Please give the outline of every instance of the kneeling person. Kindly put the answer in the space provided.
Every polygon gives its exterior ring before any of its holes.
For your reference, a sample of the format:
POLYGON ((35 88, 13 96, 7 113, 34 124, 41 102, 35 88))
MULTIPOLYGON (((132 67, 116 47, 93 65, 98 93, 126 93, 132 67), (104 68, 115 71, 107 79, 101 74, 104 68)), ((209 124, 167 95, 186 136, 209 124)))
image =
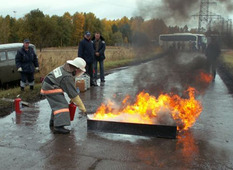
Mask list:
POLYGON ((54 127, 54 133, 61 133, 65 134, 70 132, 70 130, 64 128, 64 126, 69 126, 70 124, 70 116, 69 112, 68 103, 66 99, 65 100, 64 92, 66 92, 71 99, 71 101, 75 103, 82 112, 86 112, 86 109, 75 87, 75 77, 78 77, 82 75, 86 70, 85 71, 86 62, 81 58, 77 58, 73 60, 68 60, 65 64, 55 69, 46 76, 42 84, 41 93, 41 94, 45 96, 49 103, 52 110, 52 112, 50 122, 50 127, 54 127))

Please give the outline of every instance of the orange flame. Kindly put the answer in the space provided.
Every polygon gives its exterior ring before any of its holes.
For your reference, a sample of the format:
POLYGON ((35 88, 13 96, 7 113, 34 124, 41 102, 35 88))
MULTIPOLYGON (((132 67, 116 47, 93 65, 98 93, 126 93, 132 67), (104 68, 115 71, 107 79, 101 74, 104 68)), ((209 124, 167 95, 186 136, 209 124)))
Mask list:
POLYGON ((196 142, 194 138, 192 133, 186 132, 182 133, 184 134, 180 134, 176 137, 178 138, 176 145, 177 149, 179 149, 180 150, 182 154, 180 155, 179 153, 179 156, 181 156, 183 157, 185 162, 188 163, 192 162, 195 156, 195 155, 199 154, 199 148, 197 144, 194 142, 196 142))
POLYGON ((177 95, 166 94, 162 94, 157 98, 154 96, 147 94, 149 93, 142 92, 137 95, 136 100, 132 105, 125 102, 129 99, 129 95, 123 100, 122 104, 123 106, 119 108, 116 107, 116 104, 109 100, 107 104, 102 104, 97 110, 92 119, 101 120, 108 120, 113 121, 115 120, 123 122, 139 123, 148 124, 156 124, 156 122, 159 122, 161 115, 166 116, 171 119, 178 126, 178 130, 186 130, 191 127, 199 116, 202 110, 202 106, 200 102, 195 99, 195 89, 191 87, 187 90, 189 98, 185 99, 177 95))
POLYGON ((209 83, 213 80, 213 76, 210 74, 206 73, 202 71, 200 73, 200 81, 205 83, 209 83))

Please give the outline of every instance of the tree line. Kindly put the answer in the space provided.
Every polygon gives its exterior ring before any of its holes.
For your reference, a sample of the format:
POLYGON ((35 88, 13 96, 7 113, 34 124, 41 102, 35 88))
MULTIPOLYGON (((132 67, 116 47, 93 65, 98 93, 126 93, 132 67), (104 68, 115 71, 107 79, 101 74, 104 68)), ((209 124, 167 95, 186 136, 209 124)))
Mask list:
MULTIPOLYGON (((115 20, 101 19, 97 18, 94 13, 88 12, 90 13, 77 12, 72 15, 68 12, 64 13, 63 16, 59 16, 55 15, 52 16, 46 15, 38 9, 36 9, 31 11, 22 18, 17 19, 8 15, 5 17, 0 16, 0 44, 8 43, 21 42, 26 38, 30 38, 31 42, 41 49, 45 47, 54 47, 77 46, 80 41, 83 37, 85 31, 90 31, 91 33, 100 32, 103 36, 107 45, 128 44, 136 43, 137 44, 148 42, 157 42, 160 34, 167 33, 184 32, 188 32, 189 30, 187 25, 183 27, 173 26, 167 26, 162 19, 156 19, 144 20, 142 17, 138 16, 130 18, 124 17, 120 19, 115 20)), ((191 32, 196 30, 190 30, 191 32)))

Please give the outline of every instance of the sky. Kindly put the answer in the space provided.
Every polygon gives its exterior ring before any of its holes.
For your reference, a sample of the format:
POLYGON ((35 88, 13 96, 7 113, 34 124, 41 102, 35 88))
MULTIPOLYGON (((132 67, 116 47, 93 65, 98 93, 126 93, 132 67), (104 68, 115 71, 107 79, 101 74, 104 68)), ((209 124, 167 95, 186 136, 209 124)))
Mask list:
POLYGON ((137 0, 117 0, 119 1, 104 0, 51 0, 0 0, 0 15, 4 16, 9 15, 13 17, 20 18, 34 9, 39 9, 45 14, 62 16, 65 12, 69 12, 72 16, 76 12, 93 12, 97 17, 101 19, 105 18, 110 19, 117 19, 121 18, 125 16, 129 17, 129 18, 133 16, 134 11, 136 11, 137 7, 137 0))
MULTIPOLYGON (((151 3, 152 5, 161 3, 161 0, 113 0, 65 0, 9 0, 0 0, 0 16, 4 17, 7 15, 18 18, 21 18, 32 10, 37 9, 41 10, 45 14, 47 14, 51 16, 54 15, 62 16, 65 12, 69 12, 72 16, 76 12, 87 12, 85 13, 91 12, 95 14, 97 18, 103 19, 104 18, 110 19, 112 20, 121 18, 125 16, 129 18, 135 16, 139 15, 138 9, 140 8, 139 5, 143 3, 138 2, 141 2, 149 4, 151 3)), ((233 13, 229 14, 226 14, 226 11, 223 11, 225 17, 233 19, 233 13)), ((190 23, 196 25, 197 21, 197 18, 190 18, 190 23)), ((194 13, 198 13, 199 9, 194 13)), ((149 14, 151 12, 148 10, 149 14)))

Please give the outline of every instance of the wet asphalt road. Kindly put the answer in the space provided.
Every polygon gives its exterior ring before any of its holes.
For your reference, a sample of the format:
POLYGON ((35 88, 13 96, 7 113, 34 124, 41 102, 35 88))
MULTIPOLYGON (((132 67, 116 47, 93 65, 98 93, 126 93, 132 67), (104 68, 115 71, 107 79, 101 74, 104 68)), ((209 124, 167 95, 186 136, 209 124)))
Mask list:
MULTIPOLYGON (((83 170, 87 169, 106 170, 123 170, 141 169, 145 170, 158 169, 233 169, 233 134, 232 130, 233 110, 233 101, 232 94, 229 94, 227 89, 220 77, 217 75, 216 80, 205 89, 205 93, 199 97, 203 105, 203 112, 193 127, 189 130, 185 132, 179 133, 177 139, 169 139, 142 137, 127 135, 100 133, 87 132, 86 117, 79 116, 77 112, 75 118, 71 126, 72 132, 68 135, 54 135, 50 130, 48 125, 51 111, 46 100, 39 101, 28 108, 24 108, 22 114, 18 115, 14 112, 4 118, 0 119, 0 169, 78 169, 83 170)), ((139 81, 138 76, 142 75, 141 69, 147 68, 151 64, 155 67, 154 70, 157 74, 156 66, 160 65, 163 59, 158 59, 152 62, 126 68, 121 70, 117 70, 113 73, 106 76, 106 81, 105 86, 94 87, 80 95, 84 102, 89 112, 94 112, 98 106, 108 98, 121 101, 127 93, 133 96, 140 90, 148 86, 153 86, 153 82, 149 81, 140 84, 140 86, 133 86, 133 84, 139 81)), ((154 72, 149 75, 154 77, 154 72)))

